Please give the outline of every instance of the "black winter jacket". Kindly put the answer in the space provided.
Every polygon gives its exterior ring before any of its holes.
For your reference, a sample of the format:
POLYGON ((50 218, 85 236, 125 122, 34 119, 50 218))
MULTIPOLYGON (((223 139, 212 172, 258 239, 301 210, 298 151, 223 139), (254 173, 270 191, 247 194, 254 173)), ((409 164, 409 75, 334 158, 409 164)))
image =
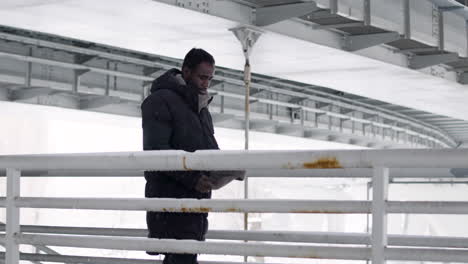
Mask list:
MULTIPOLYGON (((214 134, 214 130, 211 115, 206 107, 198 111, 198 92, 196 88, 189 85, 182 85, 175 79, 176 74, 182 74, 179 70, 171 69, 152 83, 151 93, 143 102, 141 108, 142 112, 143 144, 144 150, 182 150, 190 152, 206 149, 219 149, 214 134)), ((147 212, 147 222, 149 233, 148 237, 161 238, 190 239, 203 240, 207 230, 207 214, 197 213, 169 213, 147 212)), ((195 171, 154 171, 145 173, 146 182, 145 197, 186 198, 193 198, 202 199, 211 197, 211 193, 201 193, 193 189, 202 174, 209 176, 209 172, 195 171)))

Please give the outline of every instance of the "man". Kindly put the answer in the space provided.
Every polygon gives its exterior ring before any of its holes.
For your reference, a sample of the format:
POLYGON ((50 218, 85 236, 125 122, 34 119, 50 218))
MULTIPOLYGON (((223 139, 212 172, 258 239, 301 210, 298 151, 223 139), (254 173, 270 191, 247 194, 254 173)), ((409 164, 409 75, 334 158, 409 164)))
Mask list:
MULTIPOLYGON (((212 119, 207 107, 211 100, 207 90, 214 74, 215 68, 214 58, 206 51, 194 48, 186 54, 182 67, 182 71, 171 69, 153 82, 150 95, 142 103, 143 140, 144 150, 164 150, 173 149, 193 152, 197 150, 212 149, 219 149, 214 134, 212 119)), ((220 188, 234 178, 242 178, 244 174, 225 172, 191 171, 154 171, 145 173, 146 182, 145 197, 185 198, 206 199, 211 198, 211 190, 220 188), (232 178, 227 181, 216 182, 216 176, 223 177, 228 173, 232 178)), ((204 241, 208 226, 207 213, 173 213, 147 212, 148 237, 164 239, 191 239, 204 241)), ((197 255, 185 254, 166 254, 163 264, 197 264, 197 255)), ((152 255, 159 254, 152 252, 146 252, 152 255)))

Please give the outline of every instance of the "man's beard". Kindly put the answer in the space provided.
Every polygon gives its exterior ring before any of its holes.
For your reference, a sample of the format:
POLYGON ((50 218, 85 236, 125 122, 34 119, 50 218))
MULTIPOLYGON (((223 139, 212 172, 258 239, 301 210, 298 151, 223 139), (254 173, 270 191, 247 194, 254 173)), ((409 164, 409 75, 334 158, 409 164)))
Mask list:
POLYGON ((188 86, 192 89, 196 89, 198 95, 199 94, 208 94, 207 89, 203 89, 199 87, 193 82, 191 81, 193 80, 190 79, 186 80, 188 86))

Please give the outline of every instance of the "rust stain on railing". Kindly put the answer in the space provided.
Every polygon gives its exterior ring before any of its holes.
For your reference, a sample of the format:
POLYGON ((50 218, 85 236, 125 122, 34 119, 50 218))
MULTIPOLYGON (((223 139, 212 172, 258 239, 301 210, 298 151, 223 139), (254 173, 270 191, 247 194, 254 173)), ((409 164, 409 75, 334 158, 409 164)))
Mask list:
POLYGON ((312 162, 307 162, 303 164, 303 167, 307 169, 324 169, 343 168, 340 164, 338 160, 334 157, 324 157, 312 162))
POLYGON ((182 158, 183 166, 184 170, 189 171, 193 170, 189 168, 186 163, 186 156, 183 156, 182 158))
POLYGON ((204 207, 199 207, 191 208, 183 207, 181 208, 162 208, 162 212, 174 212, 193 213, 207 213, 212 211, 212 208, 204 207))
POLYGON ((343 168, 339 162, 335 157, 323 157, 311 162, 307 162, 300 164, 289 162, 281 167, 284 169, 304 169, 302 168, 309 169, 332 169, 343 168))
POLYGON ((207 213, 213 210, 211 209, 213 208, 203 207, 200 207, 196 208, 181 208, 181 211, 184 212, 194 212, 207 213))

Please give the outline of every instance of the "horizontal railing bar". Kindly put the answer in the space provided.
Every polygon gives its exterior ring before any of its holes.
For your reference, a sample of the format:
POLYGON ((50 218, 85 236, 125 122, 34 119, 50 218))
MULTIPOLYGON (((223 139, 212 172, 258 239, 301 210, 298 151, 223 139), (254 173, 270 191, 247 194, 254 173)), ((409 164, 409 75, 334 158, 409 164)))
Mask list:
MULTIPOLYGON (((24 234, 17 237, 17 242, 21 244, 74 247, 89 248, 95 248, 125 250, 138 250, 179 253, 199 254, 230 255, 248 255, 278 257, 334 259, 361 260, 366 260, 369 258, 370 248, 352 247, 327 247, 319 246, 287 245, 252 243, 202 242, 190 240, 175 240, 139 238, 122 238, 95 236, 89 237, 66 236, 56 235, 30 235, 24 234)), ((397 248, 390 247, 385 250, 385 259, 391 260, 430 261, 455 262, 468 262, 468 250, 451 249, 397 248)))
MULTIPOLYGON (((53 262, 67 263, 87 264, 85 263, 94 264, 162 264, 163 260, 145 259, 116 258, 85 256, 58 255, 52 254, 42 254, 24 253, 20 253, 20 260, 34 261, 53 262)), ((238 262, 216 261, 198 261, 198 263, 203 264, 247 264, 247 262, 238 262)), ((5 254, 6 253, 0 252, 0 258, 4 258, 5 254)), ((254 264, 257 262, 249 262, 249 264, 254 264)))
MULTIPOLYGON (((342 114, 330 111, 327 111, 311 107, 303 106, 303 105, 263 98, 259 97, 251 96, 250 98, 256 102, 261 103, 292 108, 301 109, 307 112, 323 114, 324 115, 341 119, 344 119, 362 124, 370 124, 376 127, 387 129, 391 129, 398 132, 403 132, 409 135, 419 136, 425 138, 435 141, 443 145, 446 143, 432 136, 428 136, 422 133, 414 131, 413 130, 398 126, 383 123, 383 122, 374 121, 363 118, 359 118, 344 114, 342 114)), ((231 93, 223 91, 214 91, 218 95, 243 100, 245 97, 241 94, 231 93)))
POLYGON ((113 153, 21 155, 0 156, 0 168, 7 168, 45 170, 57 169, 61 170, 68 169, 80 169, 85 168, 93 170, 109 169, 118 170, 223 170, 250 169, 325 169, 348 168, 371 168, 377 166, 381 166, 397 168, 462 168, 466 167, 468 158, 468 149, 399 149, 397 150, 343 150, 313 151, 267 151, 255 150, 245 151, 235 150, 231 151, 205 150, 192 153, 172 150, 162 151, 121 152, 113 153))
MULTIPOLYGON (((19 42, 28 45, 36 45, 40 47, 45 47, 71 52, 100 57, 105 58, 111 60, 115 60, 128 63, 133 63, 139 65, 154 67, 171 67, 166 63, 162 64, 161 62, 141 59, 113 53, 107 51, 97 50, 79 47, 75 45, 72 45, 35 38, 22 36, 1 32, 0 35, 0 39, 11 41, 19 42)), ((174 62, 174 66, 176 65, 174 62)))
MULTIPOLYGON (((41 251, 47 254, 59 254, 59 253, 51 249, 46 246, 42 246, 38 245, 39 246, 35 246, 36 249, 41 251)), ((4 247, 5 249, 5 236, 4 234, 0 234, 0 246, 4 247)), ((0 261, 2 258, 3 257, 0 257, 0 261)))
MULTIPOLYGON (((372 177, 372 169, 368 168, 349 168, 347 169, 299 169, 295 170, 285 169, 253 169, 247 170, 247 176, 250 178, 323 178, 368 178, 372 177)), ((116 170, 112 169, 106 170, 91 170, 82 169, 78 170, 22 170, 22 177, 140 177, 144 176, 143 170, 116 170)), ((452 178, 456 177, 450 171, 450 169, 442 168, 433 168, 429 169, 421 168, 409 168, 405 169, 399 168, 390 168, 390 178, 452 178)), ((455 178, 468 178, 468 172, 466 176, 458 176, 455 178)), ((5 171, 0 171, 0 177, 5 175, 5 171)))
POLYGON ((325 200, 321 201, 305 200, 263 199, 248 200, 242 199, 182 199, 160 198, 52 198, 30 197, 20 197, 15 202, 16 206, 24 208, 79 209, 108 210, 130 210, 149 211, 172 212, 199 212, 203 213, 212 212, 219 212, 238 213, 242 212, 261 213, 328 213, 339 214, 346 213, 350 214, 355 213, 370 213, 370 201, 334 201, 325 200))
POLYGON ((48 59, 44 58, 34 57, 26 55, 17 54, 2 52, 0 52, 0 57, 3 57, 27 62, 31 62, 41 64, 55 66, 67 69, 80 70, 88 70, 92 72, 107 75, 126 78, 135 80, 148 81, 153 81, 155 77, 141 75, 141 74, 130 73, 119 71, 90 66, 86 65, 67 62, 48 59))
MULTIPOLYGON (((67 236, 39 235, 20 235, 17 242, 22 244, 92 248, 117 249, 124 250, 140 250, 181 253, 202 254, 239 255, 246 254, 260 256, 310 258, 365 260, 369 258, 370 251, 366 248, 351 247, 332 247, 277 245, 253 243, 233 243, 211 242, 201 242, 189 240, 164 240, 141 238, 115 238, 95 236, 91 238, 67 236)), ((468 262, 468 250, 452 249, 398 248, 390 247, 385 250, 385 259, 390 260, 423 261, 458 262, 468 262)), ((69 256, 62 256, 61 260, 65 259, 69 256)), ((96 260, 104 260, 107 258, 97 258, 96 260)), ((92 262, 95 263, 109 263, 107 262, 92 262)), ((53 261, 54 256, 49 259, 53 261)), ((122 262, 122 264, 126 264, 129 262, 122 262)))
POLYGON ((468 214, 468 202, 458 201, 396 201, 388 201, 387 204, 387 213, 413 214, 468 214))
MULTIPOLYGON (((147 237, 148 229, 117 228, 107 228, 85 227, 73 227, 51 226, 25 225, 21 225, 20 229, 22 233, 34 233, 57 234, 82 235, 88 235, 111 236, 116 236, 139 237, 147 237)), ((0 225, 0 231, 5 231, 5 224, 0 225)))
MULTIPOLYGON (((76 209, 101 210, 157 211, 164 212, 198 212, 202 213, 213 212, 240 213, 244 212, 255 213, 300 213, 365 214, 370 213, 370 201, 328 200, 298 200, 276 199, 201 199, 141 198, 55 198, 30 197, 21 197, 14 202, 16 206, 24 208, 76 209)), ((391 214, 468 214, 468 202, 458 201, 387 201, 387 212, 391 214)), ((0 207, 5 207, 5 198, 0 198, 0 207)))
MULTIPOLYGON (((280 242, 311 243, 340 244, 370 245, 370 236, 365 233, 347 233, 325 232, 275 231, 251 230, 250 231, 238 230, 209 230, 206 236, 207 239, 226 240, 253 241, 280 242)), ((64 227, 54 226, 43 226, 23 225, 20 232, 27 233, 69 234, 74 235, 89 235, 112 236, 143 237, 147 236, 147 229, 113 228, 64 227)), ((457 248, 468 248, 468 238, 464 237, 428 236, 402 235, 388 235, 388 242, 390 246, 434 247, 457 248)), ((0 225, 0 231, 5 231, 5 225, 0 225)))
POLYGON ((177 240, 140 238, 89 236, 85 237, 57 235, 36 235, 22 234, 17 237, 17 243, 22 244, 88 248, 112 249, 163 252, 195 254, 209 254, 218 255, 261 256, 296 258, 309 258, 338 259, 361 260, 369 259, 370 252, 369 248, 355 247, 327 247, 319 246, 287 245, 269 244, 250 242, 246 243, 212 242, 204 242, 189 240, 177 240))
MULTIPOLYGON (((376 114, 375 110, 379 111, 378 115, 386 119, 395 120, 399 123, 411 126, 424 131, 434 131, 439 136, 448 141, 452 141, 449 136, 438 128, 432 125, 422 122, 417 119, 405 116, 400 113, 388 110, 381 107, 371 106, 350 100, 351 105, 342 101, 343 97, 332 99, 333 95, 326 94, 316 95, 308 93, 307 94, 279 88, 275 88, 268 84, 252 83, 252 88, 259 88, 259 89, 301 98, 307 98, 314 101, 329 103, 341 107, 371 114, 376 114), (356 103, 361 105, 359 107, 356 103)), ((242 86, 244 84, 242 80, 231 80, 222 76, 216 76, 216 80, 226 81, 233 84, 242 86)), ((322 92, 314 91, 314 93, 320 93, 322 92)), ((286 85, 291 87, 291 84, 286 85)))
POLYGON ((443 181, 439 181, 435 182, 431 181, 393 181, 388 184, 399 184, 403 185, 416 184, 435 184, 439 185, 448 184, 452 185, 459 184, 468 184, 468 181, 460 181, 447 180, 443 181))
POLYGON ((468 263, 468 250, 452 249, 431 249, 409 248, 387 248, 385 251, 385 259, 391 260, 412 261, 420 261, 443 262, 457 262, 468 263))
MULTIPOLYGON (((375 113, 377 110, 379 115, 387 119, 395 120, 399 123, 412 126, 416 129, 421 129, 426 132, 432 132, 444 138, 445 141, 455 145, 455 142, 448 135, 438 128, 403 114, 373 105, 342 97, 321 91, 313 90, 314 95, 309 93, 302 93, 290 90, 295 88, 303 89, 304 87, 299 84, 284 83, 280 80, 274 81, 268 79, 264 85, 259 82, 266 80, 259 76, 255 76, 256 81, 252 83, 252 87, 258 88, 264 90, 296 97, 305 97, 311 100, 334 104, 340 107, 352 109, 366 113, 375 113), (278 85, 284 88, 272 87, 278 85)), ((107 58, 113 60, 117 60, 153 67, 168 69, 177 66, 177 62, 168 58, 164 58, 157 61, 146 60, 114 54, 107 52, 81 48, 77 47, 70 47, 65 50, 86 54, 98 54, 98 56, 107 58)), ((214 77, 215 79, 236 85, 244 86, 241 72, 219 68, 220 74, 214 77)), ((49 47, 51 46, 63 48, 68 45, 40 40, 16 36, 11 34, 4 33, 0 33, 0 38, 7 39, 24 43, 44 44, 49 47)), ((138 79, 141 78, 148 78, 148 76, 131 76, 138 79)), ((14 59, 25 60, 24 56, 22 55, 14 59)), ((100 72, 105 74, 107 73, 112 74, 112 72, 100 72)), ((62 63, 56 62, 60 65, 62 63)), ((69 66, 68 64, 62 66, 69 66)), ((432 139, 436 139, 434 136, 432 139)))

